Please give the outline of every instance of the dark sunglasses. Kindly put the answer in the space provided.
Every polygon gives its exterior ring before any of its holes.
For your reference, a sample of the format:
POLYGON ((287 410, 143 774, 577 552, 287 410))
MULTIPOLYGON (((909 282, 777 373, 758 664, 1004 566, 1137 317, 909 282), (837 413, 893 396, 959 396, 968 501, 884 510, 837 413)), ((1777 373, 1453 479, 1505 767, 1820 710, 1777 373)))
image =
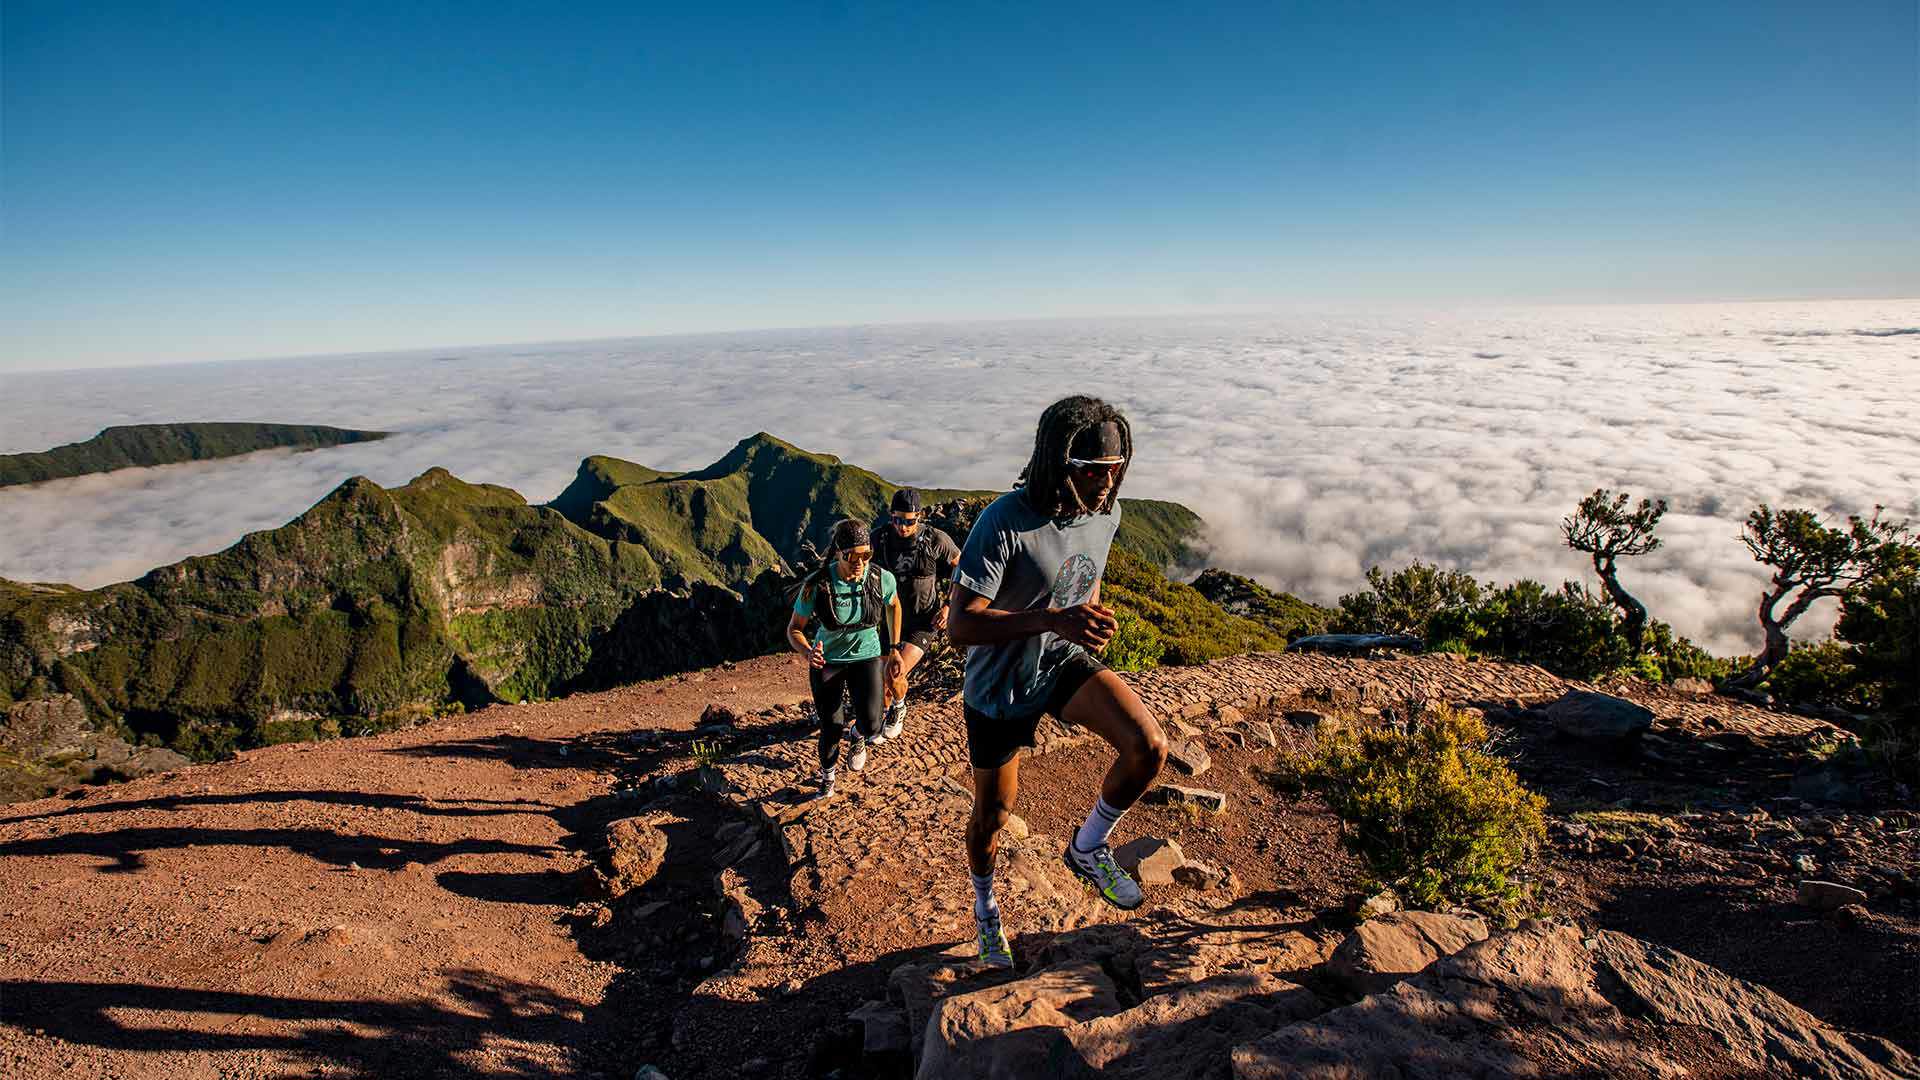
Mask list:
POLYGON ((891 516, 893 522, 907 525, 917 524, 920 520, 920 516, 916 514, 908 514, 894 513, 891 516))

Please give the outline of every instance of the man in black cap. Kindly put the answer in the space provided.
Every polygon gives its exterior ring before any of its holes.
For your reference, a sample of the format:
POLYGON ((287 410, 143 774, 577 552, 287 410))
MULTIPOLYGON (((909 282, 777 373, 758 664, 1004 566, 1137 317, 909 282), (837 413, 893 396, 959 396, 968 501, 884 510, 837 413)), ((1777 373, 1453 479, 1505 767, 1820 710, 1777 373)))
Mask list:
POLYGON ((1166 760, 1167 741, 1156 719, 1131 688, 1092 654, 1102 651, 1119 627, 1113 611, 1100 603, 1100 582, 1121 515, 1118 494, 1133 453, 1129 423, 1119 411, 1099 399, 1075 395, 1052 404, 1040 418, 1033 451, 1018 488, 990 503, 973 526, 953 578, 950 631, 954 644, 969 646, 964 683, 964 712, 975 799, 966 834, 966 849, 973 884, 980 959, 991 965, 1011 968, 1013 961, 992 885, 997 840, 1017 797, 1019 748, 1035 745, 1038 722, 1047 714, 1096 733, 1117 751, 1091 810, 1062 853, 1067 867, 1117 908, 1136 909, 1145 899, 1137 883, 1115 863, 1108 840, 1123 813, 1150 787, 1166 760))
POLYGON ((893 493, 888 526, 873 531, 876 563, 893 574, 898 584, 903 620, 902 633, 896 648, 901 660, 897 694, 890 705, 882 731, 869 742, 876 746, 900 735, 905 717, 904 690, 907 676, 932 647, 938 634, 944 633, 949 615, 941 579, 949 579, 961 552, 948 533, 924 522, 925 513, 918 490, 903 488, 893 493))

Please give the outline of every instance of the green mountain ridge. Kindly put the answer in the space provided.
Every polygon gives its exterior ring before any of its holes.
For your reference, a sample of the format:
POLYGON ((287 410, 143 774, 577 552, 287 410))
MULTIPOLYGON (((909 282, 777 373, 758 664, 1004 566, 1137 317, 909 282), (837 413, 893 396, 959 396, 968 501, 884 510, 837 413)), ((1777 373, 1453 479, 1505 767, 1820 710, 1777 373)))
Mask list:
MULTIPOLYGON (((250 534, 224 551, 157 568, 139 579, 91 590, 0 580, 0 707, 65 693, 81 700, 91 722, 133 741, 145 737, 201 759, 264 743, 367 730, 449 705, 522 700, 703 666, 778 649, 784 613, 779 585, 842 516, 874 518, 897 487, 878 475, 761 434, 744 440, 713 466, 676 475, 602 455, 585 459, 573 483, 548 505, 535 506, 507 487, 468 483, 437 467, 394 489, 352 477, 287 525, 250 534)), ((1178 504, 1127 500, 1118 546, 1160 567, 1185 550, 1201 519, 1178 504)), ((996 492, 930 491, 928 498, 976 508, 996 492)))
POLYGON ((208 460, 279 448, 314 449, 387 438, 391 433, 329 427, 256 423, 174 423, 107 427, 85 442, 68 444, 40 452, 0 455, 0 486, 27 484, 129 468, 208 460))

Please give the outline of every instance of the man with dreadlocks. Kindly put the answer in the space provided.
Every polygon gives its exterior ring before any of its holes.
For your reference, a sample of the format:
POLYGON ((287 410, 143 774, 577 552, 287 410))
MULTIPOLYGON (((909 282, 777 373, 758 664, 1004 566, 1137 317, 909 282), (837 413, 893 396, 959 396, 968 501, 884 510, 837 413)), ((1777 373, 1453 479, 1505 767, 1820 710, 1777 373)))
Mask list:
POLYGON ((1089 814, 1062 855, 1067 866, 1115 906, 1130 910, 1144 902, 1140 888, 1114 861, 1107 841, 1117 821, 1150 786, 1166 760, 1167 742, 1155 718, 1131 689, 1091 654, 1104 648, 1118 628, 1113 612, 1100 604, 1100 580, 1120 518, 1118 494, 1133 452, 1129 423, 1120 412, 1099 399, 1075 395, 1054 403, 1040 417, 1033 452, 1017 488, 991 503, 976 520, 955 570, 948 630, 954 644, 969 647, 964 676, 964 711, 974 783, 974 803, 966 835, 982 961, 1009 968, 1013 962, 992 886, 998 835, 1015 804, 1019 747, 1032 745, 1043 713, 1097 733, 1118 751, 1089 814))
POLYGON ((834 526, 825 563, 800 581, 787 633, 791 647, 808 658, 810 687, 819 722, 820 798, 832 796, 843 739, 850 747, 849 768, 861 772, 867 759, 867 741, 881 729, 885 682, 899 678, 900 613, 895 577, 874 564, 870 532, 865 522, 845 518, 834 526), (819 623, 819 633, 810 641, 805 633, 810 621, 819 623), (849 710, 853 720, 851 737, 847 736, 849 710))

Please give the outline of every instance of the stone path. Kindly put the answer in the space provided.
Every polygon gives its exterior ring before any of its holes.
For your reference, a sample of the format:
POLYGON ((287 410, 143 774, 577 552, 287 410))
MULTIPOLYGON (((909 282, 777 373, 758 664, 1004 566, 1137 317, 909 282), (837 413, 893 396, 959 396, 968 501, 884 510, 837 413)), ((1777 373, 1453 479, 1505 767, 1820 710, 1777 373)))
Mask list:
MULTIPOLYGON (((838 962, 865 961, 902 950, 960 943, 944 955, 903 964, 894 973, 889 1003, 869 1003, 869 1031, 898 1027, 917 1044, 936 1001, 994 979, 971 964, 971 893, 955 862, 959 835, 970 801, 961 708, 956 695, 936 704, 917 700, 903 737, 877 749, 861 775, 842 768, 840 792, 828 800, 814 797, 815 743, 811 734, 796 734, 716 763, 724 797, 765 827, 763 842, 777 847, 786 867, 788 912, 774 916, 769 934, 747 933, 736 965, 702 985, 696 997, 754 1000, 794 969, 797 944, 838 962), (788 928, 807 912, 814 922, 797 936, 788 928)), ((1186 892, 1126 914, 1099 903, 1059 862, 1063 839, 1030 833, 1017 818, 1003 842, 998 878, 1000 898, 1028 970, 1062 962, 1059 954, 1128 956, 1124 995, 1157 995, 1235 971, 1298 978, 1326 959, 1340 938, 1310 924, 1310 913, 1215 893, 1186 892)), ((1463 662, 1449 655, 1367 660, 1292 654, 1252 654, 1193 668, 1168 668, 1125 677, 1174 734, 1192 737, 1242 723, 1241 709, 1366 710, 1419 699, 1510 709, 1539 704, 1578 686, 1533 666, 1463 662)), ((1656 728, 1804 735, 1828 726, 1720 700, 1675 700, 1656 703, 1656 728)), ((1045 754, 1088 738, 1048 720, 1036 752, 1045 754)), ((787 706, 769 715, 795 733, 807 730, 808 706, 787 706)))

